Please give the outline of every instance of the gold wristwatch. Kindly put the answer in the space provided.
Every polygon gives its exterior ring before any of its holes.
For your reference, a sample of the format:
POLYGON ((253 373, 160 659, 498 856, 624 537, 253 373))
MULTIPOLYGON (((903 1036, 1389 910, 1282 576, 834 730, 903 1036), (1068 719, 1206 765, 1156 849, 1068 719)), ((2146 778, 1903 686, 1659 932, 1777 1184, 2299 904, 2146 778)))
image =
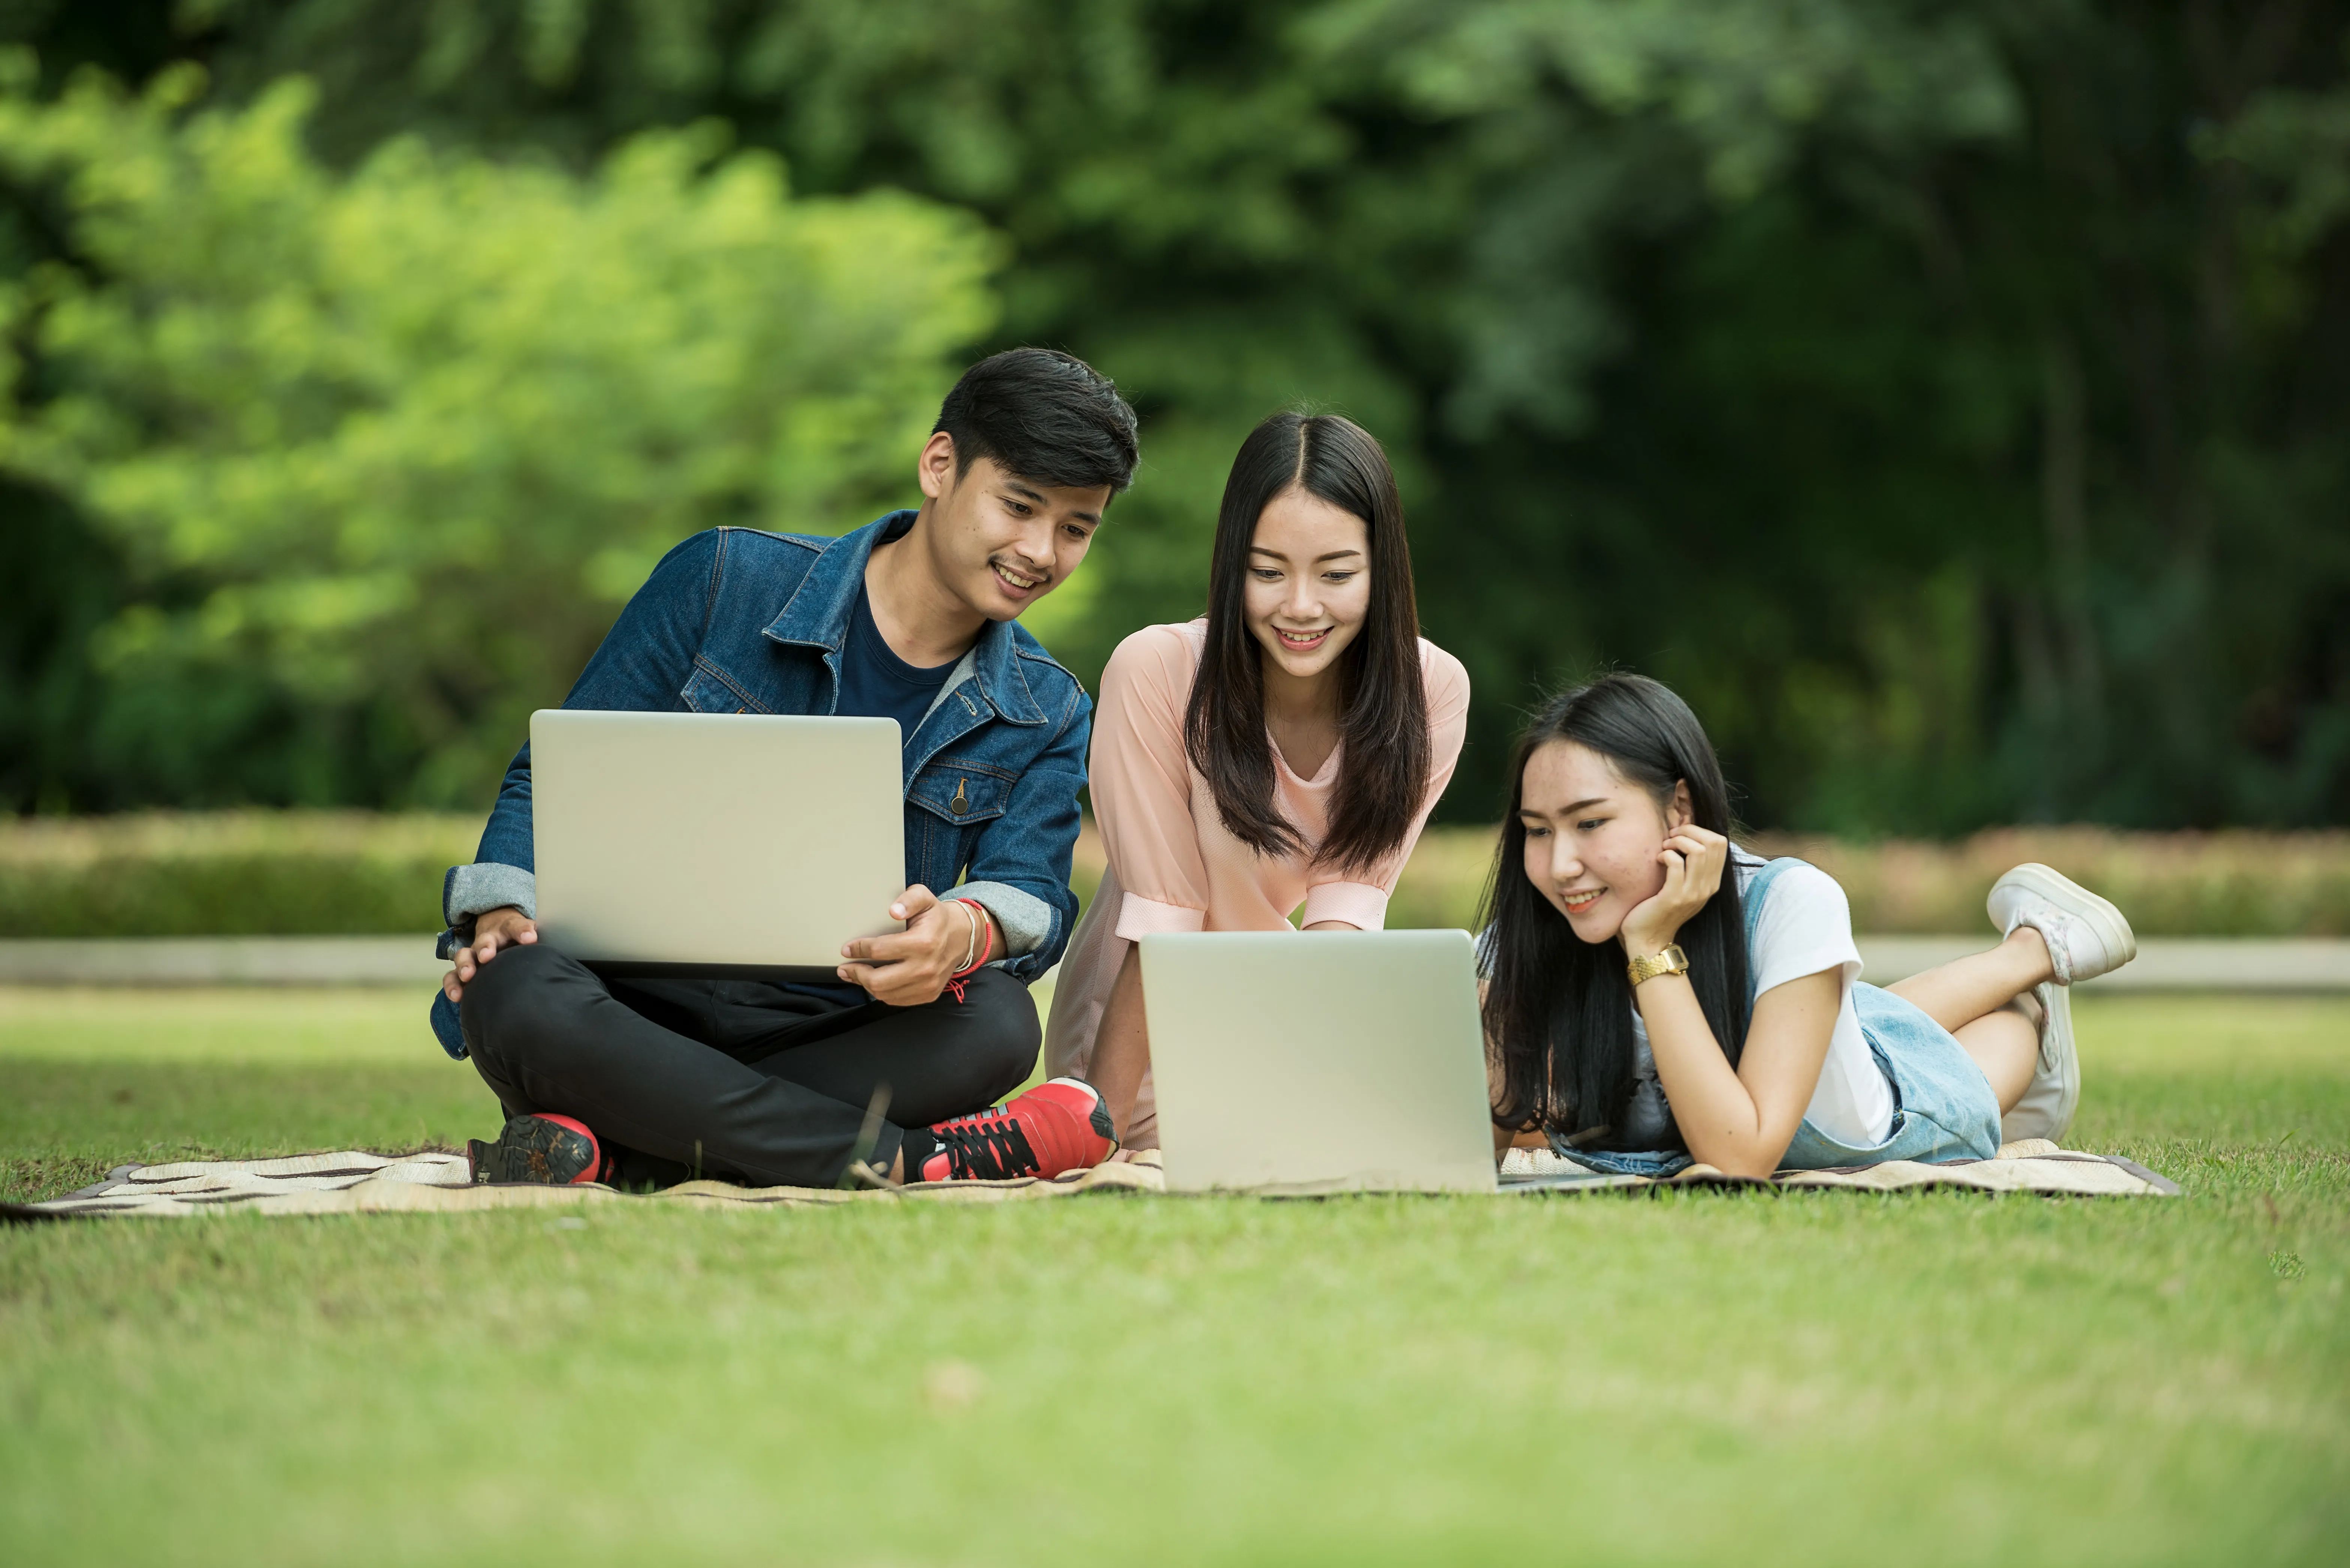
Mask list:
POLYGON ((1627 964, 1627 972, 1631 985, 1636 987, 1648 979, 1669 974, 1685 974, 1690 966, 1683 950, 1677 944, 1667 946, 1661 952, 1650 956, 1634 959, 1627 964))

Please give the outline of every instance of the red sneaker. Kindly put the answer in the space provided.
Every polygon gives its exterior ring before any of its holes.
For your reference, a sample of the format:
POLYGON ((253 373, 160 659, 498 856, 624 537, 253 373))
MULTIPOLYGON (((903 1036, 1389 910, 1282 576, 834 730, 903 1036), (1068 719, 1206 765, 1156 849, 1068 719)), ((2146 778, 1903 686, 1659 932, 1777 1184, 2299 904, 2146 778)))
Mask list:
POLYGON ((606 1163, 593 1131, 573 1117, 558 1115, 524 1115, 509 1119, 495 1143, 468 1140, 469 1174, 473 1184, 587 1184, 601 1179, 606 1163))
POLYGON ((1024 1177, 1051 1177, 1099 1163, 1118 1147, 1111 1119, 1099 1093, 1081 1079, 1061 1076, 1027 1091, 1002 1106, 932 1126, 929 1130, 941 1147, 920 1167, 920 1180, 1003 1179, 1024 1177))

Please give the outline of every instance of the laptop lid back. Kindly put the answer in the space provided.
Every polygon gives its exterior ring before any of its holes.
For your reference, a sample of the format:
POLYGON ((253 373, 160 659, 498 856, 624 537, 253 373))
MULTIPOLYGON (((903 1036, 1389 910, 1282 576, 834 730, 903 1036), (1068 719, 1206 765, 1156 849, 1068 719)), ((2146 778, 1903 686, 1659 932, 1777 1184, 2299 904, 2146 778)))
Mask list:
POLYGON ((904 826, 899 728, 894 719, 541 710, 531 718, 534 825, 538 923, 546 939, 570 956, 616 968, 685 966, 832 981, 844 940, 899 929, 886 911, 904 886, 904 826))
POLYGON ((1234 932, 1149 935, 1139 944, 1162 1153, 1169 1189, 1307 1194, 1355 1190, 1496 1191, 1472 942, 1464 930, 1367 932, 1234 932))

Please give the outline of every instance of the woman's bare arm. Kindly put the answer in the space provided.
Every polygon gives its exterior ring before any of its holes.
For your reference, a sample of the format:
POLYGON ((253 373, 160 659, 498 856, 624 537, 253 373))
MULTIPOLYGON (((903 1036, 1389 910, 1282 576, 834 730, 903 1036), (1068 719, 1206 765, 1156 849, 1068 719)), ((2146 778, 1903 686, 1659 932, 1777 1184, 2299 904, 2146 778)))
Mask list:
POLYGON ((1105 1101, 1121 1142, 1127 1136, 1141 1081, 1150 1064, 1139 944, 1129 944, 1103 1009, 1087 1077, 1105 1101))
MULTIPOLYGON (((1684 1140, 1694 1158, 1731 1174, 1767 1177, 1785 1153, 1817 1084, 1843 996, 1840 971, 1831 969, 1775 986, 1758 1000, 1738 1069, 1731 1069, 1685 974, 1653 976, 1634 987, 1634 1003, 1647 1027, 1659 1078, 1684 1140)), ((1730 846, 1725 836, 1687 824, 1674 830, 1659 854, 1666 874, 1660 890, 1627 914, 1618 936, 1627 958, 1653 956, 1673 943, 1682 927, 1712 899, 1729 871, 1730 846)))
POLYGON ((1778 985, 1758 1000, 1740 1065, 1732 1071, 1685 976, 1661 976, 1644 981, 1635 992, 1662 1084, 1677 1125, 1693 1158, 1730 1174, 1763 1177, 1776 1169, 1815 1090, 1842 999, 1841 971, 1834 968, 1778 985))

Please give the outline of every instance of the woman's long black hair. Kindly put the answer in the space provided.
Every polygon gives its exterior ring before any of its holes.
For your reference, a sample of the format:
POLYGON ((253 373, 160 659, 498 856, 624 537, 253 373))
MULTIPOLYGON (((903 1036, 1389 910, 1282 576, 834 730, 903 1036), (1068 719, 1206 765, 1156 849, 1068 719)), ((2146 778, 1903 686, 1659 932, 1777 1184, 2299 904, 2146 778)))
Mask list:
MULTIPOLYGON (((1538 747, 1564 740, 1607 758, 1620 778, 1647 791, 1665 811, 1679 784, 1687 784, 1695 825, 1728 836, 1733 825, 1728 793, 1714 751, 1696 716, 1678 695, 1653 679, 1613 673, 1550 700, 1521 737, 1510 764, 1510 794, 1496 859, 1480 917, 1488 985, 1482 1016, 1501 1069, 1494 1118, 1502 1126, 1555 1133, 1586 1146, 1604 1143, 1621 1120, 1634 1084, 1633 1005, 1624 950, 1615 940, 1586 945, 1526 873, 1522 807, 1526 767, 1538 747)), ((1726 867, 1720 890, 1676 937, 1690 961, 1690 978, 1708 1023, 1733 1068, 1739 1063, 1749 1023, 1748 961, 1735 867, 1726 867)))
POLYGON ((1295 487, 1366 522, 1371 591, 1365 625, 1341 658, 1344 759, 1318 862, 1338 867, 1368 866, 1403 844, 1422 803, 1430 770, 1430 745, 1414 588, 1403 512, 1392 472, 1380 444, 1367 432, 1344 417, 1282 412, 1261 422, 1238 451, 1222 501, 1211 556, 1206 640, 1187 710, 1186 750, 1212 791, 1224 826, 1262 856, 1285 855, 1300 847, 1299 836, 1276 804, 1274 762, 1263 711, 1262 650, 1249 629, 1243 598, 1256 525, 1267 504, 1295 487))

